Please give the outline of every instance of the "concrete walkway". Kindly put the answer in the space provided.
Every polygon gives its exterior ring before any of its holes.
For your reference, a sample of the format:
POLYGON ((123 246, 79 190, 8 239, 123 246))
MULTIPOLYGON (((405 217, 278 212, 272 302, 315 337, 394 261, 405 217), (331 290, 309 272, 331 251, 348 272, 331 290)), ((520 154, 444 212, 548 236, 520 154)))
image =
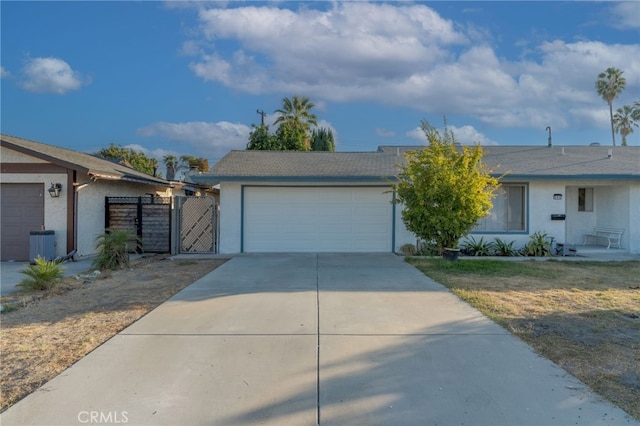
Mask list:
POLYGON ((0 415, 1 425, 65 425, 99 423, 142 425, 350 425, 639 425, 630 416, 587 390, 583 384, 490 321, 395 255, 300 254, 296 255, 247 255, 236 257, 187 288, 106 343, 28 397, 0 415))

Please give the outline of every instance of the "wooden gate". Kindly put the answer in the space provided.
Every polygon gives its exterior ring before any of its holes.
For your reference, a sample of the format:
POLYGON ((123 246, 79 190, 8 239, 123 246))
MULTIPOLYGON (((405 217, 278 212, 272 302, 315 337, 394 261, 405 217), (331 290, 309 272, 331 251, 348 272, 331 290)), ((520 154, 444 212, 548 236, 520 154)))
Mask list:
POLYGON ((217 206, 213 197, 176 197, 176 203, 178 215, 179 229, 180 236, 179 241, 179 253, 217 253, 218 218, 217 211, 217 206))
POLYGON ((171 242, 171 197, 160 197, 147 196, 143 197, 105 197, 105 228, 129 230, 133 235, 137 235, 141 242, 140 246, 137 251, 153 253, 169 253, 171 242))

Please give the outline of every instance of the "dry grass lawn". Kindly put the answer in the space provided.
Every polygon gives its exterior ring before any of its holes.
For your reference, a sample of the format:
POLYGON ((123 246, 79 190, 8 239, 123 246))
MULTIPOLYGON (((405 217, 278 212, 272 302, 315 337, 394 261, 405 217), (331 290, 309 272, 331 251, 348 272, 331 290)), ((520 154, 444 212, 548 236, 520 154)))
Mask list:
POLYGON ((425 259, 413 258, 408 261, 433 279, 448 287, 456 294, 533 347, 538 352, 564 368, 600 394, 640 420, 640 262, 541 262, 535 261, 513 262, 494 260, 461 260, 457 262, 445 262, 440 259, 425 259))
POLYGON ((172 260, 164 256, 153 256, 132 261, 130 269, 108 272, 95 279, 81 280, 68 278, 50 293, 31 293, 3 296, 0 303, 15 310, 1 314, 1 324, 0 411, 4 410, 38 388, 110 338, 185 287, 224 263, 225 259, 187 260, 172 260))

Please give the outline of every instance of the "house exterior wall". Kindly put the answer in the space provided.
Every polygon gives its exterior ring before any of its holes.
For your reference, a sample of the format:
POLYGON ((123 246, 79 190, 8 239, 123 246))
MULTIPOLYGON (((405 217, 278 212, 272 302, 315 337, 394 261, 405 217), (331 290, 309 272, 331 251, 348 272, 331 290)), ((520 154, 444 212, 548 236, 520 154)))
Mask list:
MULTIPOLYGON (((469 234, 477 240, 482 237, 485 241, 492 242, 496 237, 508 242, 514 240, 514 247, 519 248, 525 245, 534 232, 543 232, 560 243, 582 244, 585 234, 592 231, 597 226, 620 228, 626 229, 620 245, 634 254, 640 253, 640 182, 630 181, 574 181, 540 181, 528 182, 527 199, 527 231, 518 233, 491 233, 481 232, 469 234), (578 212, 578 188, 594 187, 594 212, 578 212), (551 214, 566 214, 566 220, 551 220, 551 214), (553 199, 555 194, 562 194, 562 200, 553 199)), ((415 243, 415 238, 404 226, 401 219, 402 206, 398 206, 396 218, 396 253, 404 243, 415 243)))
MULTIPOLYGON (((242 187, 254 185, 275 186, 314 186, 329 187, 334 186, 338 187, 343 186, 380 186, 380 183, 342 182, 333 182, 329 183, 319 182, 288 182, 253 181, 249 182, 222 182, 220 185, 220 253, 241 253, 242 231, 242 187)), ((396 230, 395 247, 399 247, 404 243, 398 243, 398 224, 406 236, 415 240, 406 230, 399 217, 399 213, 398 206, 391 206, 390 204, 389 208, 396 209, 396 230)))
MULTIPOLYGON (((640 182, 630 181, 568 181, 537 181, 527 182, 527 223, 526 232, 514 233, 475 233, 469 234, 478 240, 481 236, 486 241, 493 241, 496 237, 506 241, 514 241, 514 247, 519 248, 525 245, 533 233, 542 232, 562 243, 582 244, 585 233, 589 232, 596 226, 606 226, 626 229, 621 244, 632 253, 640 253, 640 182), (578 191, 579 187, 594 187, 594 212, 578 212, 578 191), (566 220, 551 220, 551 214, 566 214, 566 220), (563 199, 554 199, 554 194, 561 194, 563 199)), ((237 253, 241 251, 242 225, 242 185, 293 185, 274 182, 222 182, 220 188, 220 253, 237 253)), ((394 205, 394 251, 399 252, 403 244, 416 244, 416 236, 407 230, 402 220, 402 205, 394 205)), ((315 182, 313 183, 299 183, 299 185, 336 186, 361 184, 332 182, 331 184, 315 182)))
POLYGON ((80 186, 76 193, 77 199, 77 253, 78 257, 93 255, 97 252, 95 246, 96 238, 104 232, 105 226, 105 197, 136 197, 151 194, 159 196, 171 196, 170 190, 163 188, 154 189, 145 185, 123 181, 114 181, 100 180, 93 182, 85 180, 86 186, 80 186))
POLYGON ((65 190, 67 174, 40 174, 36 173, 30 174, 7 174, 5 173, 0 175, 3 183, 28 183, 43 184, 45 193, 43 197, 44 203, 44 229, 55 231, 55 256, 61 256, 66 254, 67 240, 66 226, 67 224, 67 194, 65 190), (52 182, 59 182, 63 184, 63 190, 59 198, 53 198, 46 192, 52 182))
POLYGON ((39 164, 50 164, 46 161, 3 147, 0 152, 2 163, 34 164, 33 173, 1 173, 1 179, 3 183, 43 183, 45 192, 53 182, 62 184, 62 191, 58 198, 49 197, 48 193, 44 195, 44 223, 45 229, 55 231, 55 256, 62 256, 67 254, 67 228, 74 225, 68 222, 75 216, 77 224, 76 241, 77 256, 88 256, 96 253, 95 244, 96 237, 104 232, 105 214, 105 196, 143 196, 149 194, 160 196, 172 196, 171 189, 168 188, 123 181, 109 181, 105 180, 91 181, 88 176, 78 176, 75 189, 68 183, 71 175, 64 173, 37 173, 39 164), (73 195, 71 191, 76 191, 76 206, 69 200, 73 195))

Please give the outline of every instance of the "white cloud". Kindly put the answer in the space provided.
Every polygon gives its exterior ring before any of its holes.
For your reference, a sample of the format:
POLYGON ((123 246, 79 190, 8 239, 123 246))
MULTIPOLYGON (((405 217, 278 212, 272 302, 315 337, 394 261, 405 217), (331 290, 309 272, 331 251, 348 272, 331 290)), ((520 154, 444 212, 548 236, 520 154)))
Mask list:
POLYGON ((251 128, 243 124, 222 121, 217 123, 207 122, 192 122, 178 123, 158 122, 138 129, 137 134, 147 137, 157 136, 167 139, 176 143, 172 152, 179 151, 186 151, 193 155, 205 157, 214 162, 232 150, 245 149, 251 128))
MULTIPOLYGON (((458 142, 463 145, 473 145, 477 144, 482 145, 497 145, 498 143, 490 139, 470 125, 466 125, 459 127, 448 125, 448 130, 453 132, 457 141, 458 142)), ((416 140, 423 144, 427 144, 427 139, 423 131, 419 126, 409 131, 405 135, 416 140)), ((438 130, 441 132, 444 130, 440 129, 438 130)))
POLYGON ((627 1, 623 2, 617 2, 612 5, 610 10, 611 14, 610 22, 613 27, 620 29, 636 29, 640 28, 640 4, 636 1, 627 1))
POLYGON ((23 79, 20 85, 26 90, 38 93, 48 93, 63 94, 67 92, 79 89, 83 84, 88 84, 91 80, 83 78, 79 72, 73 70, 69 64, 62 59, 51 57, 30 58, 23 69, 23 79))
MULTIPOLYGON (((198 77, 250 94, 279 93, 295 93, 307 96, 317 102, 371 102, 406 107, 433 114, 465 114, 488 124, 503 127, 564 128, 585 123, 586 115, 580 111, 602 108, 602 103, 595 93, 594 86, 598 73, 610 66, 624 69, 628 87, 619 100, 622 104, 632 102, 640 89, 640 45, 607 44, 597 41, 570 42, 554 39, 537 45, 513 43, 520 51, 509 59, 497 52, 492 41, 501 36, 470 24, 464 25, 444 19, 425 4, 396 3, 335 2, 326 11, 300 6, 297 11, 270 5, 261 7, 205 8, 200 9, 200 51, 189 66, 198 77), (229 52, 218 46, 236 46, 229 52)), ((624 3, 615 10, 639 6, 624 3)))
POLYGON ((0 78, 7 78, 11 76, 11 73, 4 68, 5 67, 0 66, 0 78))

